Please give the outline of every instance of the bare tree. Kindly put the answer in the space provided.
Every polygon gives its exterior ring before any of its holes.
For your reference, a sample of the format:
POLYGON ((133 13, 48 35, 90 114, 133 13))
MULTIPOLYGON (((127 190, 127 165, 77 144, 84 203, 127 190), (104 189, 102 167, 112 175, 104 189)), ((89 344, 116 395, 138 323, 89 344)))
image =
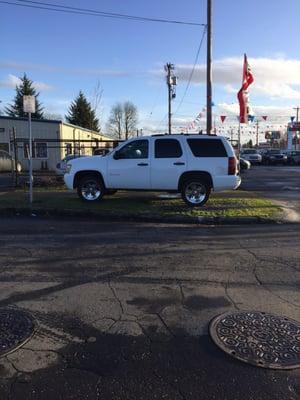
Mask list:
POLYGON ((123 107, 121 103, 117 103, 112 107, 108 123, 109 129, 112 135, 117 138, 122 140, 123 136, 123 107))
POLYGON ((124 128, 125 138, 126 140, 130 137, 134 136, 136 132, 137 127, 138 117, 137 107, 132 103, 128 101, 126 102, 125 102, 123 106, 124 120, 124 128))
POLYGON ((127 140, 129 138, 135 135, 138 121, 138 116, 137 107, 132 103, 128 101, 122 104, 118 103, 112 107, 108 123, 108 127, 112 135, 119 139, 123 139, 127 140))
POLYGON ((103 93, 103 89, 99 80, 98 80, 95 87, 94 86, 93 92, 91 98, 91 105, 94 111, 100 122, 100 132, 101 130, 101 124, 103 111, 102 102, 103 93))

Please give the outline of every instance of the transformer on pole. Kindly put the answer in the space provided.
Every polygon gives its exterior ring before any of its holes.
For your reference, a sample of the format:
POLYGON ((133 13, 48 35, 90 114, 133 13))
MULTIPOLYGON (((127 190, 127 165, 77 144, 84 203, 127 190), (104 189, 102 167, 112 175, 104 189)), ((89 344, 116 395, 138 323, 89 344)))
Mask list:
POLYGON ((174 74, 174 64, 168 63, 165 66, 165 70, 167 73, 166 79, 167 83, 168 91, 168 133, 171 134, 172 130, 172 100, 176 98, 176 93, 175 88, 177 84, 177 78, 174 74))

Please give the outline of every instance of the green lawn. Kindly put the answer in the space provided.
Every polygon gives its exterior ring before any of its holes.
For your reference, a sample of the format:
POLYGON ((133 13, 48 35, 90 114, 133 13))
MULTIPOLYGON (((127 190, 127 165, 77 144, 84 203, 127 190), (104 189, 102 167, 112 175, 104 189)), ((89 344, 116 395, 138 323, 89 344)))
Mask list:
MULTIPOLYGON (((207 204, 199 208, 189 208, 181 199, 171 195, 148 193, 140 193, 120 192, 113 196, 105 196, 102 201, 95 203, 84 203, 78 198, 76 193, 64 190, 49 191, 36 189, 34 195, 33 210, 43 210, 47 209, 60 211, 65 210, 77 212, 87 211, 99 214, 129 216, 151 216, 155 217, 166 216, 187 216, 194 217, 198 216, 211 217, 254 217, 273 218, 279 215, 281 211, 280 207, 265 199, 257 197, 254 193, 250 193, 242 191, 233 191, 217 194, 213 194, 207 204)), ((28 207, 28 193, 20 190, 18 191, 0 194, 0 209, 10 208, 11 209, 19 209, 28 207)))

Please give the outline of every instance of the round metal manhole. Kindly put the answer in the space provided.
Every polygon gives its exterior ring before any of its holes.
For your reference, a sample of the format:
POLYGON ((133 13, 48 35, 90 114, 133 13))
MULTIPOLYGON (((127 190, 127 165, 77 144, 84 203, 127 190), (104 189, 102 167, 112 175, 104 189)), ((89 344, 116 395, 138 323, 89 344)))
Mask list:
POLYGON ((0 357, 5 355, 17 349, 26 343, 31 337, 34 332, 34 323, 32 317, 26 313, 22 311, 9 309, 2 309, 0 312, 0 357))
POLYGON ((274 369, 294 369, 300 367, 300 323, 294 320, 288 318, 261 312, 228 312, 216 317, 211 321, 209 329, 211 337, 217 346, 230 355, 240 360, 259 367, 274 369))

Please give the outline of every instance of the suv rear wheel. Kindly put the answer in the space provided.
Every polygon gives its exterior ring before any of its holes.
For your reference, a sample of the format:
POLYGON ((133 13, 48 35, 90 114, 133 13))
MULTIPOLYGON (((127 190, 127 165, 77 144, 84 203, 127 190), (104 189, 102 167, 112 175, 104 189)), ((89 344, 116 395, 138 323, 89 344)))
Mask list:
POLYGON ((77 188, 77 192, 80 198, 85 201, 94 201, 101 200, 105 192, 105 191, 103 183, 100 178, 99 179, 96 175, 91 174, 87 175, 86 175, 81 178, 77 188))
POLYGON ((208 200, 210 195, 211 189, 209 185, 206 181, 200 179, 194 178, 193 179, 189 179, 184 182, 182 186, 181 193, 182 198, 184 202, 188 205, 192 207, 201 206, 205 204, 208 200))

